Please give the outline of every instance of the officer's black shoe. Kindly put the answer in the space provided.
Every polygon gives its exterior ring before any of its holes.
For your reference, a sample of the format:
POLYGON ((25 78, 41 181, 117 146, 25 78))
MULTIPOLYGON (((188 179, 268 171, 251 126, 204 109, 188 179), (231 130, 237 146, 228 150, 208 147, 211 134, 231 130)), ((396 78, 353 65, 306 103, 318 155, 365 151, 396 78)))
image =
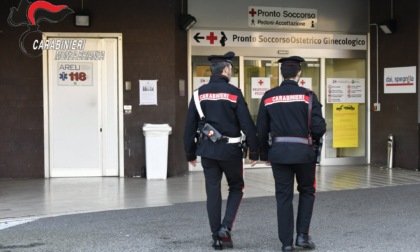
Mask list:
POLYGON ((223 243, 222 245, 220 237, 217 234, 212 236, 213 237, 213 241, 212 246, 215 250, 222 250, 223 248, 223 243))
POLYGON ((296 242, 295 245, 301 247, 308 249, 315 249, 315 245, 312 241, 310 236, 307 234, 299 233, 296 238, 296 242))
POLYGON ((293 246, 289 245, 291 246, 282 246, 282 252, 289 252, 294 251, 294 250, 293 246))
POLYGON ((226 226, 222 226, 219 231, 218 234, 222 242, 224 248, 233 248, 233 242, 231 238, 231 232, 226 226))

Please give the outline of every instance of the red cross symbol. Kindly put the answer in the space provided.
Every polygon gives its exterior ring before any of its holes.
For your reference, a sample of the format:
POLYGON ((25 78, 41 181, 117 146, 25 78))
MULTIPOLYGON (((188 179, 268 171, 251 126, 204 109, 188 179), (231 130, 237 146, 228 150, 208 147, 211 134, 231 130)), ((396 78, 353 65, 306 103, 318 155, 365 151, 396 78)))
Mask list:
POLYGON ((261 80, 258 82, 260 85, 263 85, 264 82, 261 80))
POLYGON ((303 87, 306 83, 304 80, 301 80, 300 83, 303 87))
POLYGON ((249 15, 250 13, 253 18, 256 13, 253 7, 250 12, 249 10, 249 15))
POLYGON ((210 44, 214 44, 214 41, 218 39, 218 37, 214 35, 214 32, 210 32, 210 35, 208 36, 206 36, 206 40, 209 40, 210 42, 210 44))

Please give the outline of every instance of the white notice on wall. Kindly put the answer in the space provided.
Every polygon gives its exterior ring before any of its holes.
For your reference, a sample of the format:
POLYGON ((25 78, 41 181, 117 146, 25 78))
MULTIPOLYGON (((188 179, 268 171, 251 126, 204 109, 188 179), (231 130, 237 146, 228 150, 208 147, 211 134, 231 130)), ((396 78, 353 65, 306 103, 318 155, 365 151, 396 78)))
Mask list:
POLYGON ((251 98, 253 99, 257 99, 262 98, 262 97, 266 91, 270 89, 270 78, 268 77, 252 77, 251 80, 252 87, 251 92, 251 98))
POLYGON ((384 68, 384 93, 416 93, 416 66, 410 66, 412 67, 408 67, 384 68))
POLYGON ((327 103, 365 103, 365 79, 361 78, 327 78, 327 103))
POLYGON ((157 80, 139 80, 139 91, 140 105, 157 105, 157 80))
POLYGON ((193 77, 193 90, 195 90, 203 85, 208 83, 210 79, 210 77, 193 77))
POLYGON ((299 86, 312 90, 312 78, 300 78, 298 82, 299 86))

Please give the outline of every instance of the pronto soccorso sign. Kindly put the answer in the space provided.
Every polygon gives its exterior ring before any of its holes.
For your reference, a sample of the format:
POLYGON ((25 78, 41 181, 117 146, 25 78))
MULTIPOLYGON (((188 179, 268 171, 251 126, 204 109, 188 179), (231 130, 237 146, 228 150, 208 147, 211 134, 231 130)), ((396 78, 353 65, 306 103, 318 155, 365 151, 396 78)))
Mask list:
POLYGON ((248 25, 249 27, 273 29, 300 29, 315 30, 317 27, 317 10, 315 9, 291 8, 275 7, 248 6, 248 25))

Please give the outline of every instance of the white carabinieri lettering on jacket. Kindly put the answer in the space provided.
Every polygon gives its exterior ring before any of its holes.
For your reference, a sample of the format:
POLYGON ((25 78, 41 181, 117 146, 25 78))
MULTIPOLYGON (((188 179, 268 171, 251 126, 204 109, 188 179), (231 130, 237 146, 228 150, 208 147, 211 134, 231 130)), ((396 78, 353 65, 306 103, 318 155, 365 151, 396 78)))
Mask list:
POLYGON ((278 103, 283 103, 298 102, 302 102, 309 103, 309 96, 302 94, 297 94, 295 95, 280 95, 267 98, 264 101, 265 106, 266 106, 278 103))
POLYGON ((235 103, 237 102, 237 95, 235 95, 227 93, 203 93, 205 94, 200 94, 199 97, 200 102, 204 100, 209 100, 213 101, 222 100, 226 100, 235 103))

